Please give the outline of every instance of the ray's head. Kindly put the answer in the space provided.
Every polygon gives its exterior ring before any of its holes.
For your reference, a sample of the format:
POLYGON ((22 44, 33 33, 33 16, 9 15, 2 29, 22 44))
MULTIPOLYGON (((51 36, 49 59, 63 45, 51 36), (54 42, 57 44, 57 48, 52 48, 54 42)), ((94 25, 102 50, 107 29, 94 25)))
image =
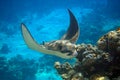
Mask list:
POLYGON ((70 40, 57 40, 55 41, 54 41, 46 43, 45 44, 44 46, 49 50, 52 50, 57 51, 62 53, 60 54, 66 54, 66 56, 72 56, 70 57, 74 56, 73 57, 77 56, 77 54, 78 54, 76 50, 77 46, 69 41, 70 40))

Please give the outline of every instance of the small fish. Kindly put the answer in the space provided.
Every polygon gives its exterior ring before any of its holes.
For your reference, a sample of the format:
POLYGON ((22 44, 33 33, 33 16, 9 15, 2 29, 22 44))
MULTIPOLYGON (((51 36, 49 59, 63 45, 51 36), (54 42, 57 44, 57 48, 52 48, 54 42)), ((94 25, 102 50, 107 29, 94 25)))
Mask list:
MULTIPOLYGON (((52 42, 45 43, 45 42, 41 45, 35 41, 31 34, 23 22, 24 24, 23 23, 21 24, 22 36, 23 36, 23 38, 27 46, 31 49, 38 51, 38 52, 42 52, 42 53, 49 54, 49 55, 54 55, 62 58, 69 59, 75 57, 78 54, 77 51, 74 50, 71 50, 71 49, 70 50, 68 49, 69 47, 74 47, 74 45, 72 45, 72 43, 75 43, 77 40, 79 36, 79 32, 80 32, 80 30, 76 19, 75 16, 73 14, 68 8, 69 16, 70 16, 70 24, 66 34, 63 35, 63 37, 61 38, 61 40, 52 41, 52 42), (61 51, 62 48, 64 49, 64 51, 61 51), (67 45, 67 44, 71 44, 71 45, 67 45), (67 47, 64 49, 63 47, 67 47), (65 49, 67 49, 66 51, 65 49), (73 53, 72 51, 74 51, 73 53), (68 43, 66 44, 66 43, 68 43), (69 55, 68 55, 69 54, 69 55)), ((72 48, 75 49, 75 48, 72 48)))

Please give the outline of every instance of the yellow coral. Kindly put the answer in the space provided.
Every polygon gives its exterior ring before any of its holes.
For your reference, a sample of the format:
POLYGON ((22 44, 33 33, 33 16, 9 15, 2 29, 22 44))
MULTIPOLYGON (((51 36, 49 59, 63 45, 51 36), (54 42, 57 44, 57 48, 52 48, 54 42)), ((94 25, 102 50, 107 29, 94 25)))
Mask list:
POLYGON ((61 66, 60 62, 55 62, 54 67, 57 69, 61 68, 61 66))
POLYGON ((115 31, 120 32, 120 27, 115 31))
POLYGON ((114 31, 112 31, 108 33, 108 38, 113 38, 117 36, 117 33, 114 31))
POLYGON ((106 80, 106 78, 104 77, 98 77, 100 78, 96 78, 96 80, 106 80))
POLYGON ((91 76, 90 79, 91 80, 109 80, 109 78, 108 77, 97 74, 95 74, 91 76))

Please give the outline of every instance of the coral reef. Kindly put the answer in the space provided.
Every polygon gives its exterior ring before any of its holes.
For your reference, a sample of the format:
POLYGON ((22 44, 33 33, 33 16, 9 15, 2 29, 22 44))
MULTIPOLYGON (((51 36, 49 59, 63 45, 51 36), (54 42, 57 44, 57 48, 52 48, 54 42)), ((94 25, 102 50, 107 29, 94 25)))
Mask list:
POLYGON ((110 31, 110 32, 106 34, 98 40, 97 44, 99 49, 110 53, 112 55, 120 55, 120 28, 116 29, 118 30, 110 31))
POLYGON ((8 60, 6 60, 8 59, 4 57, 0 57, 0 79, 5 80, 9 80, 7 79, 12 80, 35 80, 35 72, 36 74, 38 69, 38 65, 34 60, 28 59, 22 59, 24 58, 20 55, 16 55, 18 56, 12 58, 8 60))
POLYGON ((120 28, 119 28, 116 30, 111 31, 104 35, 98 40, 97 45, 85 44, 80 44, 76 45, 76 50, 78 54, 76 57, 77 60, 75 64, 73 65, 72 65, 67 62, 63 64, 62 64, 59 62, 55 62, 54 66, 56 69, 58 73, 63 79, 64 80, 120 80, 120 49, 120 28))

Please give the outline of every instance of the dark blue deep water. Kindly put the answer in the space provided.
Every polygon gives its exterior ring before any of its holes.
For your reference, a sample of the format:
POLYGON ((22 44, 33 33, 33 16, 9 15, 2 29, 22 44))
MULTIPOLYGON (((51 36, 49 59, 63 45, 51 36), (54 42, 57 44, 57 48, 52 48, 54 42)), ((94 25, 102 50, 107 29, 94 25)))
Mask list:
POLYGON ((120 26, 120 4, 119 6, 120 1, 118 0, 0 0, 0 80, 62 80, 62 79, 57 73, 57 72, 54 67, 54 62, 59 61, 62 63, 68 61, 73 64, 74 60, 68 60, 64 59, 54 56, 48 55, 34 51, 28 48, 25 43, 22 36, 21 31, 21 23, 22 23, 26 24, 29 29, 35 40, 41 43, 44 41, 50 41, 60 39, 67 29, 69 24, 69 17, 67 9, 71 10, 75 16, 79 24, 80 28, 80 36, 76 44, 87 43, 95 45, 98 39, 104 34, 111 30, 113 30, 120 26))

